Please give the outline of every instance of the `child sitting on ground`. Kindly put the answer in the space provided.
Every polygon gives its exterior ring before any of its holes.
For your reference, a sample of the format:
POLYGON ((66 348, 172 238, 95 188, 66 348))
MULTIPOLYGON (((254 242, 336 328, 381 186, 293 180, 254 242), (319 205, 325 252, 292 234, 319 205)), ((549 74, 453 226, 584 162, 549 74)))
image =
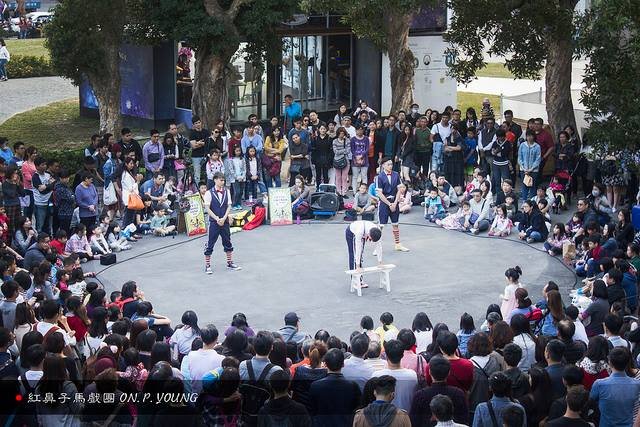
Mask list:
POLYGON ((566 225, 566 229, 567 233, 570 237, 574 237, 577 232, 583 227, 583 220, 584 216, 582 212, 575 212, 566 225))
POLYGON ((61 291, 68 290, 68 284, 70 277, 70 276, 69 272, 63 269, 61 269, 56 272, 56 278, 57 286, 61 291))
POLYGON ((510 194, 505 197, 505 201, 504 205, 506 209, 507 213, 507 218, 508 218, 513 221, 513 219, 516 215, 518 211, 517 206, 515 202, 516 198, 512 195, 510 194))
POLYGON ((354 197, 353 207, 348 211, 346 216, 349 217, 349 220, 356 220, 358 215, 362 215, 362 220, 373 220, 374 215, 375 207, 372 203, 372 196, 368 192, 368 187, 366 183, 360 183, 357 192, 354 197))
POLYGON ((432 186, 429 191, 429 195, 425 197, 424 206, 424 215, 425 219, 433 223, 434 223, 438 220, 442 220, 446 216, 446 211, 443 205, 441 197, 438 194, 438 189, 432 186))
POLYGON ((411 193, 408 189, 407 184, 401 183, 397 187, 398 189, 396 197, 398 202, 397 208, 400 213, 404 214, 408 213, 411 209, 412 205, 411 193))
POLYGON ((446 229, 450 230, 467 231, 470 227, 469 219, 470 220, 472 213, 469 201, 463 201, 461 207, 457 212, 450 214, 441 220, 436 220, 436 224, 441 226, 446 229))
POLYGON ((128 240, 124 233, 121 230, 120 225, 116 223, 117 224, 111 224, 107 232, 107 241, 110 247, 113 251, 118 252, 124 250, 129 250, 132 246, 128 242, 128 240))
POLYGON ((563 247, 564 243, 570 241, 567 235, 565 225, 562 223, 558 223, 554 225, 553 230, 544 244, 545 249, 549 254, 551 256, 559 255, 563 253, 563 247))
POLYGON ((86 290, 87 284, 84 279, 84 274, 81 268, 76 268, 72 270, 68 283, 68 290, 71 291, 72 295, 83 299, 86 290))
POLYGON ((50 246, 56 250, 58 254, 62 257, 66 257, 70 254, 64 249, 68 240, 66 231, 60 228, 55 235, 55 239, 50 242, 50 246))
POLYGON ((496 207, 496 215, 490 228, 488 234, 490 236, 501 237, 505 237, 510 236, 513 225, 511 219, 509 219, 506 206, 504 204, 496 207))
POLYGON ((96 226, 93 231, 90 241, 91 248, 93 252, 97 255, 104 255, 108 254, 112 252, 110 247, 104 236, 102 226, 96 226))
POLYGON ((121 379, 122 378, 129 381, 134 388, 138 391, 141 392, 147 379, 148 373, 140 359, 138 350, 132 347, 123 352, 123 357, 126 367, 124 372, 117 372, 121 379))
POLYGON ((163 237, 169 235, 175 235, 175 225, 169 225, 170 220, 169 216, 165 215, 164 207, 158 205, 158 209, 154 212, 154 216, 151 218, 150 225, 152 232, 153 230, 154 235, 163 237))
POLYGON ((86 234, 87 230, 85 225, 80 223, 76 226, 76 230, 74 234, 70 237, 66 243, 65 248, 65 252, 76 254, 83 263, 94 258, 93 252, 89 243, 87 239, 86 234))
POLYGON ((460 322, 460 328, 456 335, 459 343, 458 348, 462 357, 467 357, 468 349, 467 350, 468 343, 472 336, 476 334, 476 329, 474 324, 474 320, 472 316, 465 312, 461 317, 460 322))

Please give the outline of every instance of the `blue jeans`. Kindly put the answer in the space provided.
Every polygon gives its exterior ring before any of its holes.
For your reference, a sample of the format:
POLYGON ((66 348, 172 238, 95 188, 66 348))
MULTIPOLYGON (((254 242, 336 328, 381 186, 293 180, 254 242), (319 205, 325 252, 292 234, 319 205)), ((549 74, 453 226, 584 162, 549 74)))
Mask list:
POLYGON ((202 157, 192 157, 193 179, 196 186, 199 185, 200 179, 201 181, 202 166, 204 158, 202 157))
POLYGON ((247 196, 252 196, 254 201, 257 197, 257 193, 258 181, 248 180, 246 184, 246 188, 245 199, 249 197, 247 196))
POLYGON ((544 239, 542 237, 541 233, 537 231, 528 231, 526 234, 527 237, 532 239, 536 242, 542 242, 544 239))
POLYGON ((6 70, 6 65, 8 61, 5 59, 0 59, 0 78, 5 78, 7 77, 6 70))
POLYGON ((533 183, 531 187, 526 187, 523 182, 524 178, 524 172, 520 172, 520 177, 522 186, 521 191, 521 201, 529 200, 535 196, 536 194, 536 177, 537 173, 532 173, 531 175, 533 179, 533 183))
POLYGON ((49 217, 48 212, 49 208, 48 206, 34 205, 35 221, 35 227, 38 232, 45 232, 51 235, 51 228, 49 222, 49 217))
POLYGON ((265 183, 267 188, 272 188, 274 183, 276 188, 282 187, 281 186, 281 180, 280 175, 275 175, 277 176, 271 177, 265 174, 265 183))
POLYGON ((492 190, 495 195, 500 190, 502 181, 510 178, 510 174, 509 165, 499 165, 491 164, 491 172, 492 190))

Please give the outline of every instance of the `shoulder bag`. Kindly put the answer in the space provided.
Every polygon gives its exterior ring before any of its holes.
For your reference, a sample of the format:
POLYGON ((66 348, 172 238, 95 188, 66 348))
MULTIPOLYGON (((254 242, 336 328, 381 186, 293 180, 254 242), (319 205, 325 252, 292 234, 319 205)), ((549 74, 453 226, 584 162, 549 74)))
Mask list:
MULTIPOLYGON (((333 163, 334 168, 339 169, 343 169, 347 167, 348 163, 347 157, 343 153, 342 157, 336 158, 334 158, 333 163)), ((346 144, 347 143, 343 142, 343 149, 346 149, 346 144)))

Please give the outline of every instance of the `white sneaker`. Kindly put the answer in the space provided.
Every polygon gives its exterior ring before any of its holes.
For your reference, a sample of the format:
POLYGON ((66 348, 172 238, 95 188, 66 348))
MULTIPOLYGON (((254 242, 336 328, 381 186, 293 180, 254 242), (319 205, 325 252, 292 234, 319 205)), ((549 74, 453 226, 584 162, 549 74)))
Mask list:
POLYGON ((395 244, 395 250, 398 251, 403 252, 407 252, 410 250, 402 245, 403 244, 397 243, 399 244, 395 244))
POLYGON ((211 267, 210 266, 206 266, 205 269, 205 273, 208 275, 212 275, 213 273, 213 271, 211 267))

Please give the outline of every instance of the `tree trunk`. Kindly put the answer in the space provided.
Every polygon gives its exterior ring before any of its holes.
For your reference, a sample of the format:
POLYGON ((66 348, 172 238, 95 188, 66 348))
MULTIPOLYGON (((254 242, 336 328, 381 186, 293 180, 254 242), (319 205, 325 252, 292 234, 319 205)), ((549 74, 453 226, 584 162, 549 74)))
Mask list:
POLYGON ((390 11, 386 18, 387 24, 386 35, 387 33, 387 52, 389 57, 390 67, 390 79, 392 96, 391 105, 391 113, 396 115, 399 110, 408 111, 413 101, 413 88, 414 64, 415 58, 409 47, 408 40, 412 14, 401 14, 390 11))
POLYGON ((548 55, 545 68, 546 100, 546 108, 549 124, 553 131, 555 136, 568 125, 572 125, 575 129, 576 124, 571 94, 571 85, 573 44, 571 35, 568 31, 567 34, 553 34, 547 39, 548 55))
POLYGON ((193 114, 198 115, 201 119, 205 128, 212 129, 217 121, 221 119, 228 123, 230 116, 230 107, 229 92, 231 71, 228 67, 233 54, 237 50, 238 45, 232 50, 230 49, 219 55, 213 54, 210 49, 199 49, 196 53, 195 75, 193 87, 192 102, 192 108, 193 114))
POLYGON ((18 16, 22 16, 21 17, 26 15, 26 0, 17 0, 16 3, 16 12, 18 16))
POLYGON ((118 44, 113 44, 105 49, 106 55, 105 60, 105 64, 107 68, 104 79, 89 75, 88 78, 98 102, 100 123, 99 124, 101 134, 108 133, 116 134, 122 129, 121 102, 120 94, 121 90, 120 59, 119 53, 120 47, 118 44))

